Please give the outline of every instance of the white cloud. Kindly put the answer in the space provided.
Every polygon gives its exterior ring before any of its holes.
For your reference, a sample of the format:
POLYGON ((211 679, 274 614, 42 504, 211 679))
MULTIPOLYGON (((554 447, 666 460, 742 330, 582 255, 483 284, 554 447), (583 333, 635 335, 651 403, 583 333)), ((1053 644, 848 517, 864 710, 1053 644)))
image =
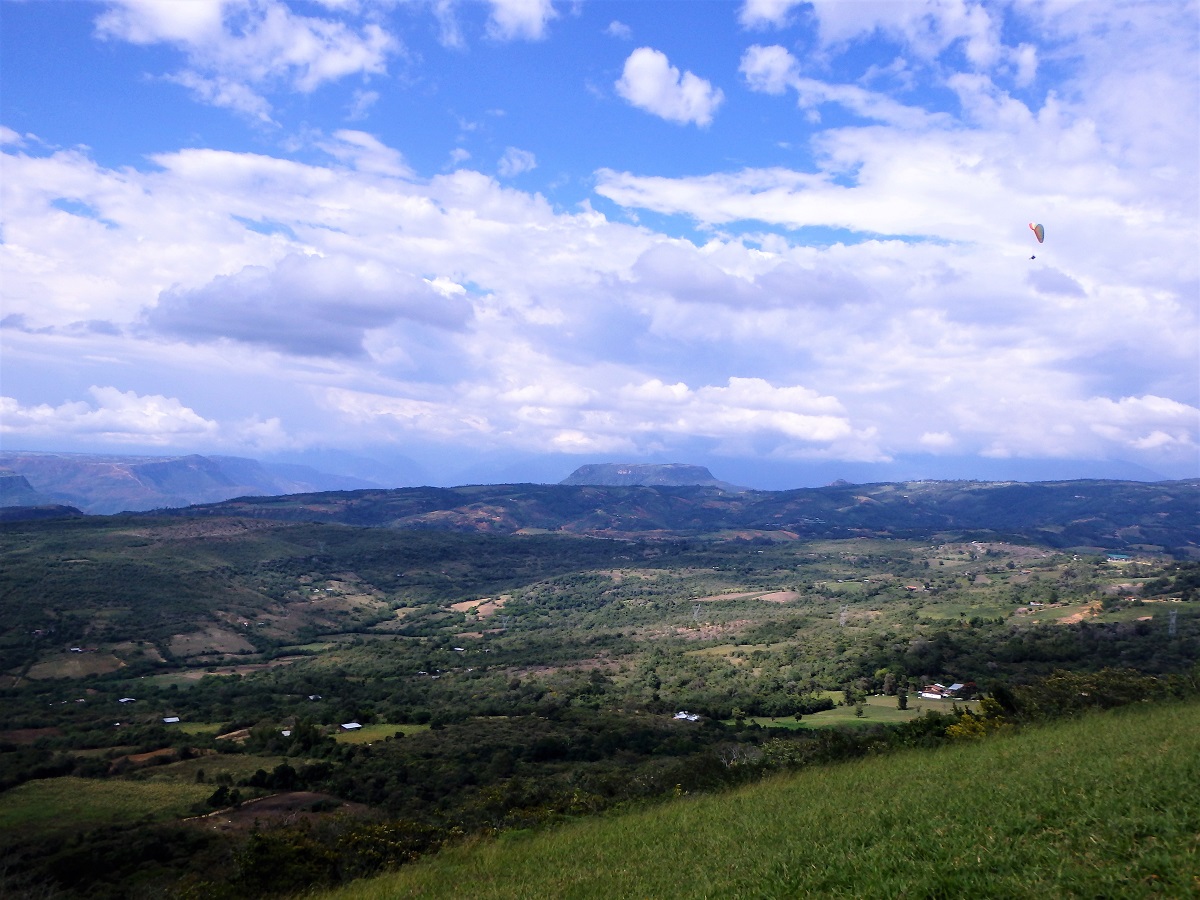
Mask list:
POLYGON ((378 91, 354 90, 353 101, 347 113, 348 120, 355 121, 366 118, 371 108, 381 99, 378 91))
POLYGON ((739 70, 752 90, 772 94, 782 94, 789 88, 797 92, 798 105, 803 109, 815 110, 823 103, 835 103, 864 118, 908 128, 926 127, 938 118, 922 110, 901 104, 887 96, 855 85, 831 84, 801 76, 799 61, 783 47, 752 45, 743 55, 739 70))
POLYGON ((703 127, 711 123, 713 115, 724 99, 723 92, 689 71, 682 73, 670 64, 666 55, 649 47, 641 47, 632 52, 625 62, 622 76, 616 84, 616 91, 633 106, 677 124, 696 124, 703 127))
POLYGON ((402 319, 442 328, 461 328, 470 316, 469 303, 434 289, 431 283, 376 262, 340 257, 288 255, 273 267, 249 266, 230 276, 219 276, 198 289, 165 291, 146 319, 155 330, 187 340, 231 339, 306 356, 351 356, 362 353, 366 333, 402 319))
POLYGON ((511 178, 532 170, 537 167, 536 157, 532 152, 513 147, 507 147, 497 165, 497 170, 502 177, 511 178))
POLYGON ((923 59, 932 60, 953 45, 960 44, 969 61, 980 67, 991 66, 1003 57, 999 33, 1000 26, 985 4, 971 0, 924 0, 920 2, 886 2, 848 3, 843 0, 809 0, 824 43, 836 45, 878 32, 904 44, 907 49, 923 59))
POLYGON ((605 29, 605 34, 623 40, 631 40, 633 34, 632 29, 627 25, 617 20, 613 20, 605 29))
POLYGON ((512 40, 516 39, 539 40, 544 37, 547 24, 558 16, 550 0, 487 0, 492 9, 488 25, 488 33, 490 37, 501 40, 512 40))
MULTIPOLYGON (((658 381, 628 383, 608 392, 592 391, 570 380, 585 373, 559 366, 556 381, 524 381, 506 388, 477 384, 465 397, 408 398, 334 389, 326 391, 324 400, 350 423, 385 428, 396 426, 444 439, 486 434, 531 450, 550 445, 563 452, 596 452, 608 448, 644 453, 659 445, 697 436, 734 444, 749 440, 765 441, 783 456, 830 452, 833 446, 858 458, 879 458, 868 432, 855 432, 838 400, 800 386, 776 387, 761 379, 731 378, 725 385, 707 385, 694 390, 682 384, 667 387, 658 381)), ((532 359, 535 369, 547 360, 532 359)))
POLYGON ((336 158, 351 165, 360 172, 373 173, 401 178, 413 178, 414 174, 399 152, 383 144, 377 137, 362 131, 343 129, 334 133, 331 140, 320 143, 321 148, 336 158))
POLYGON ((953 436, 946 432, 927 432, 921 435, 919 439, 919 444, 933 452, 938 452, 947 450, 953 447, 955 443, 953 436))
POLYGON ((23 406, 13 398, 0 396, 0 433, 38 437, 68 435, 110 442, 161 445, 201 443, 217 435, 219 428, 216 422, 205 419, 176 399, 157 395, 138 396, 134 391, 123 392, 112 386, 93 386, 88 390, 93 402, 80 401, 68 402, 55 407, 46 404, 23 406))
MULTIPOLYGON (((188 89, 202 102, 233 109, 260 121, 269 121, 270 106, 263 93, 282 87, 308 94, 323 84, 354 74, 384 74, 388 57, 399 51, 400 43, 373 21, 354 28, 342 20, 298 15, 280 0, 226 0, 164 3, 159 0, 110 0, 110 8, 96 19, 96 32, 104 38, 146 45, 160 43, 173 44, 185 54, 188 66, 168 77, 188 89)), ((343 5, 348 13, 354 8, 343 5)))
MULTIPOLYGON (((633 214, 648 210, 693 217, 698 231, 608 219, 606 201, 567 207, 462 166, 467 153, 387 140, 334 125, 288 148, 294 157, 198 148, 158 154, 133 166, 100 164, 84 151, 6 144, 0 198, 4 296, 5 424, 44 421, 47 436, 98 423, 118 435, 173 428, 224 445, 435 443, 526 452, 723 453, 752 456, 878 459, 910 453, 1119 458, 1185 475, 1196 472, 1197 258, 1194 36, 1169 4, 984 7, 989 16, 1025 17, 1010 34, 1039 34, 1035 51, 1003 46, 968 4, 958 25, 944 4, 933 19, 857 32, 800 57, 784 47, 757 47, 743 57, 741 77, 784 117, 795 166, 691 165, 692 178, 666 177, 676 168, 597 172, 597 193, 633 214), (904 43, 893 60, 854 74, 858 38, 904 43), (415 159, 452 159, 459 169, 416 178, 399 148, 415 159), (90 384, 137 388, 132 399, 85 394, 90 384), (1129 36, 1131 60, 1103 41, 1119 24, 1129 36), (1047 224, 1047 244, 1030 245, 1029 219, 1047 224), (972 38, 1000 49, 962 61, 972 38), (88 402, 66 405, 48 386, 88 402), (1017 90, 1022 64, 1033 90, 1017 90), (831 70, 847 83, 820 81, 831 70)), ((207 26, 182 19, 155 27, 200 42, 207 26)), ((662 59, 669 95, 687 80, 662 59)), ((235 74, 230 84, 250 86, 251 101, 268 90, 235 74)))
POLYGON ((795 7, 803 5, 807 0, 744 0, 738 16, 740 24, 744 27, 753 29, 771 27, 782 28, 789 24, 789 17, 791 12, 795 7))

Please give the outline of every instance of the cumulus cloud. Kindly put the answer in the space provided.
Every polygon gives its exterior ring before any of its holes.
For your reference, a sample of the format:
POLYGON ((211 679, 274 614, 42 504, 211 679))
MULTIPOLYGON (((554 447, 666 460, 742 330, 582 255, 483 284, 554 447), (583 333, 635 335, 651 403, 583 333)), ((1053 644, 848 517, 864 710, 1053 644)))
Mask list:
POLYGON ((513 147, 507 147, 504 153, 498 162, 497 170, 502 177, 510 178, 531 170, 537 167, 536 157, 532 152, 513 147))
POLYGON ((66 402, 56 407, 45 404, 25 407, 12 397, 0 397, 0 433, 38 437, 68 435, 112 442, 160 445, 201 442, 215 436, 219 430, 217 423, 202 417, 176 399, 157 395, 139 395, 132 391, 123 392, 112 386, 93 386, 88 390, 93 400, 66 402))
POLYGON ((1027 276, 1028 283, 1041 293, 1056 294, 1074 297, 1086 297, 1086 292, 1079 282, 1059 270, 1052 268, 1036 269, 1027 276))
POLYGON ((902 43, 910 51, 924 59, 933 59, 953 45, 960 45, 966 58, 977 66, 991 66, 1003 56, 1000 34, 1000 23, 983 3, 972 0, 926 0, 922 2, 890 3, 846 3, 841 0, 808 0, 818 23, 822 41, 827 44, 843 44, 859 37, 879 33, 902 43))
POLYGON ((788 24, 791 11, 796 7, 804 4, 806 0, 744 0, 738 15, 739 22, 744 27, 753 29, 770 27, 781 28, 788 24))
MULTIPOLYGON (((5 425, 62 434, 97 423, 118 436, 159 425, 217 440, 358 445, 420 441, 531 452, 685 453, 687 448, 751 455, 875 459, 915 452, 1128 459, 1175 474, 1195 474, 1197 435, 1196 109, 1194 37, 1174 4, 989 5, 984 11, 1023 27, 995 32, 970 4, 929 5, 931 20, 879 20, 865 4, 870 30, 834 21, 812 59, 793 45, 751 47, 738 77, 794 132, 795 165, 688 165, 691 177, 669 177, 674 168, 596 172, 597 202, 572 206, 511 186, 506 163, 491 174, 466 168, 467 150, 410 149, 411 158, 451 160, 454 170, 419 178, 399 150, 364 130, 309 131, 284 153, 195 148, 153 155, 135 165, 104 165, 83 149, 57 150, 2 132, 5 178, 0 181, 0 264, 5 274, 5 425), (147 396, 84 394, 89 385, 121 385, 135 366, 160 378, 147 396), (899 62, 857 73, 859 39, 895 43, 899 62), (1034 51, 1014 56, 996 35, 1045 33, 1034 51), (84 403, 41 406, 45 385, 63 382, 84 403), (1044 91, 1041 53, 1053 52, 1056 90, 1044 91), (1029 219, 1048 225, 1046 246, 1030 245, 1029 219), (643 211, 689 216, 665 229, 643 211), (1132 51, 1104 44, 1118 30, 1132 51)), ((236 3, 215 19, 154 4, 144 37, 191 48, 229 30, 236 3)), ((682 101, 686 78, 661 57, 664 108, 699 125, 699 113, 682 101)), ((262 100, 275 85, 299 89, 295 67, 256 82, 233 66, 230 82, 262 100)), ((363 4, 303 8, 313 15, 367 15, 363 4)), ((216 68, 186 68, 216 87, 216 68)), ((475 151, 485 168, 499 152, 475 151)))
POLYGON ((616 83, 616 91, 633 106, 677 124, 694 124, 703 127, 711 124, 713 115, 724 99, 723 92, 704 79, 689 71, 681 73, 679 69, 671 65, 666 55, 650 47, 641 47, 632 52, 625 62, 622 76, 616 83))
POLYGON ((827 260, 814 260, 805 266, 791 260, 771 260, 761 271, 750 273, 729 273, 688 242, 659 243, 645 252, 633 266, 632 273, 641 287, 689 303, 719 304, 735 309, 793 307, 799 304, 833 307, 865 300, 871 294, 866 285, 851 272, 833 265, 827 260))
POLYGON ((307 356, 354 356, 362 353, 366 332, 401 320, 443 328, 461 328, 470 316, 470 304, 460 296, 449 295, 425 281, 374 262, 315 256, 289 255, 272 267, 249 266, 230 276, 219 276, 198 289, 171 289, 163 293, 156 307, 147 314, 147 323, 157 331, 191 341, 229 339, 307 356))
POLYGON ((386 427, 388 423, 446 439, 475 435, 502 438, 529 449, 551 446, 563 452, 586 453, 612 449, 643 453, 676 441, 702 437, 722 443, 764 442, 783 456, 828 453, 835 447, 858 458, 879 458, 869 431, 854 429, 840 401, 802 386, 777 386, 757 378, 731 378, 724 384, 693 388, 681 383, 667 385, 656 379, 624 384, 602 393, 571 382, 571 371, 561 371, 559 383, 526 383, 501 389, 480 385, 469 393, 469 404, 436 396, 418 399, 331 388, 324 393, 325 403, 354 424, 386 427))
POLYGON ((540 40, 545 36, 546 27, 557 15, 551 0, 487 0, 491 7, 491 13, 488 24, 488 33, 490 37, 504 41, 517 39, 540 40))
POLYGON ((400 51, 399 41, 373 21, 354 28, 343 20, 300 15, 278 0, 230 0, 164 3, 159 0, 110 0, 110 8, 96 18, 96 31, 101 37, 145 45, 163 43, 175 46, 186 55, 187 67, 169 76, 204 103, 226 107, 259 120, 269 121, 270 105, 263 94, 280 87, 305 93, 353 74, 384 74, 388 57, 400 51))

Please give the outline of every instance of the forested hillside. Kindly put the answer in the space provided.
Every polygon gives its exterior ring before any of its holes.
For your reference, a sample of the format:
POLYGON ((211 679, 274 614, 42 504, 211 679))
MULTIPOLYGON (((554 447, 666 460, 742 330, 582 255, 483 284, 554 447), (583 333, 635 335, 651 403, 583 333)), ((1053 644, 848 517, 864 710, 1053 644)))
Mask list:
POLYGON ((1060 548, 1127 549, 1200 556, 1200 480, 1158 483, 1087 481, 1033 483, 939 482, 835 486, 779 492, 729 491, 713 487, 513 485, 356 491, 244 499, 162 513, 183 516, 241 516, 297 521, 506 534, 541 530, 614 537, 693 536, 736 536, 780 540, 869 536, 922 538, 940 533, 971 539, 1018 539, 1060 548))

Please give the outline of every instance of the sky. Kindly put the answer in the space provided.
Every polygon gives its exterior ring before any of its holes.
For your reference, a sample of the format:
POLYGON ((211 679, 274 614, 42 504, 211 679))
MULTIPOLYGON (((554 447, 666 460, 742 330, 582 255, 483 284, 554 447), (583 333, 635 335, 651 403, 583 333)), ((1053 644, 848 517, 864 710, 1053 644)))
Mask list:
POLYGON ((6 450, 227 455, 302 462, 395 485, 557 480, 596 461, 707 464, 716 477, 761 489, 919 478, 1042 479, 1074 477, 1193 478, 1200 466, 1200 3, 1151 0, 815 0, 487 0, 110 0, 99 2, 0 1, 0 447, 6 450))

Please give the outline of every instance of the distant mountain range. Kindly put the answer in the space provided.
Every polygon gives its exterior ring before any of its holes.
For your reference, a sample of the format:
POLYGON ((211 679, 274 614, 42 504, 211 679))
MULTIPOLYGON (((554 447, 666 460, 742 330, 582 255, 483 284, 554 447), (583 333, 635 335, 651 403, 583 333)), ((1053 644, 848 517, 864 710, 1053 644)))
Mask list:
POLYGON ((103 455, 36 452, 0 452, 0 507, 69 506, 93 515, 188 506, 246 496, 271 496, 315 491, 352 490, 380 486, 361 479, 326 474, 304 466, 262 463, 249 458, 194 455, 163 457, 103 455))

